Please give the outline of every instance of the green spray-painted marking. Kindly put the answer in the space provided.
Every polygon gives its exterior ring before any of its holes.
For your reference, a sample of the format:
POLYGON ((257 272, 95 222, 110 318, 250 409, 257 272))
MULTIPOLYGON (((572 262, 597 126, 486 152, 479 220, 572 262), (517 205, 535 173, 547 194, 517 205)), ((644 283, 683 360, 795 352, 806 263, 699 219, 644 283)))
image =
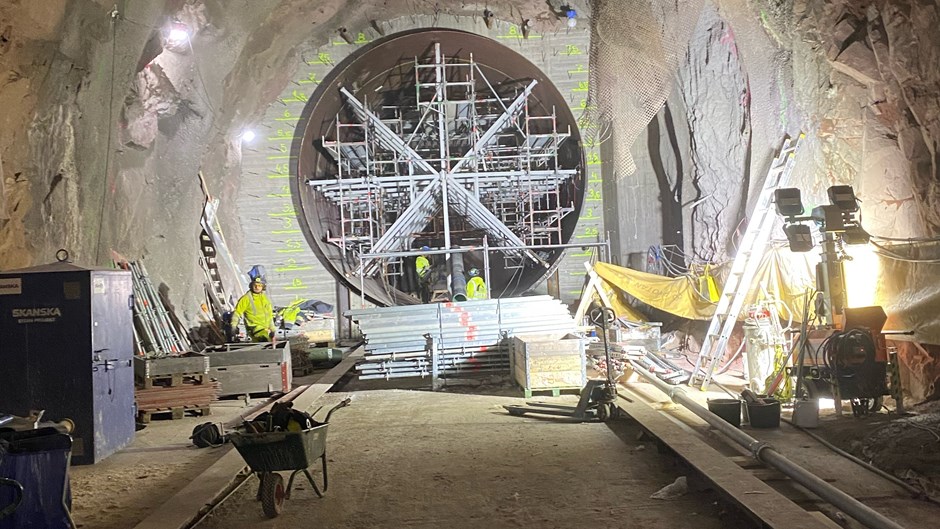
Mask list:
POLYGON ((594 110, 597 108, 596 105, 589 105, 587 99, 585 98, 581 99, 578 103, 578 107, 583 110, 594 110))
POLYGON ((275 136, 266 137, 268 141, 290 141, 296 139, 290 131, 282 129, 277 129, 275 136))
POLYGON ((596 128, 596 125, 594 121, 584 117, 578 119, 578 125, 579 129, 585 130, 592 129, 596 128))
POLYGON ((285 110, 281 117, 275 118, 273 120, 281 122, 291 121, 295 123, 297 122, 298 118, 293 116, 289 110, 285 110))
POLYGON ((275 268, 275 272, 282 272, 295 271, 310 270, 315 267, 307 265, 309 266, 287 265, 289 266, 275 268))
POLYGON ((285 204, 282 208, 280 212, 268 213, 267 215, 271 217, 278 217, 276 218, 285 217, 296 217, 296 212, 293 207, 293 206, 289 204, 285 204))
POLYGON ((531 32, 530 31, 527 38, 520 29, 515 25, 510 25, 508 29, 506 34, 498 35, 497 38, 504 39, 538 39, 542 38, 542 36, 531 32))
POLYGON ((570 44, 566 45, 564 51, 560 52, 562 56, 563 55, 571 56, 576 55, 583 55, 583 51, 579 47, 575 45, 570 44))
POLYGON ((303 91, 295 89, 291 91, 291 96, 287 98, 280 98, 279 101, 284 104, 291 103, 307 103, 308 97, 303 91))
POLYGON ((571 90, 573 92, 588 92, 589 90, 589 81, 579 81, 578 83, 578 87, 571 90))
POLYGON ((577 68, 573 70, 567 70, 568 75, 588 74, 590 69, 586 68, 585 68, 583 64, 578 64, 577 68))
POLYGON ((577 239, 596 238, 599 234, 599 229, 596 227, 585 227, 583 234, 574 236, 577 239))
POLYGON ((592 208, 588 208, 585 214, 582 215, 578 218, 581 220, 598 220, 600 217, 594 215, 594 209, 592 208))
POLYGON ((313 61, 305 61, 306 64, 311 65, 319 64, 326 65, 333 65, 334 63, 329 52, 321 52, 317 54, 317 59, 313 61))
POLYGON ((307 290, 308 286, 299 278, 294 278, 290 286, 285 286, 281 288, 288 290, 307 290))
POLYGON ((308 84, 320 84, 320 80, 316 78, 317 76, 316 72, 310 72, 306 78, 301 80, 297 81, 297 84, 303 85, 308 84))

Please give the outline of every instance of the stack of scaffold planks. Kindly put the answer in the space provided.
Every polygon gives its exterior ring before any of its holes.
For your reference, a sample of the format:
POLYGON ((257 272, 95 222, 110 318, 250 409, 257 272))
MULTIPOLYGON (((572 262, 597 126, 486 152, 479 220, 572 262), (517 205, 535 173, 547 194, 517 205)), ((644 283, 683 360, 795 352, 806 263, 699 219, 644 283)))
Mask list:
POLYGON ((135 391, 139 422, 148 424, 153 416, 163 416, 173 419, 181 419, 188 411, 203 416, 211 415, 211 402, 218 400, 220 390, 219 383, 208 378, 209 360, 207 356, 197 353, 188 353, 183 355, 148 359, 139 357, 135 358, 135 376, 137 387, 135 391))

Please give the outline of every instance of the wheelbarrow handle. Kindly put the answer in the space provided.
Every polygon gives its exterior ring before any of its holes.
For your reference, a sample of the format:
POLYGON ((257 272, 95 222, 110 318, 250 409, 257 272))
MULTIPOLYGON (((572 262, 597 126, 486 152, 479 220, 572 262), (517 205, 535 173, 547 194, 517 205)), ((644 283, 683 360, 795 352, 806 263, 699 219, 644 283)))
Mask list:
POLYGON ((340 402, 332 408, 329 411, 323 423, 329 423, 330 418, 333 413, 337 410, 344 407, 348 406, 351 402, 351 398, 347 397, 347 398, 340 402))
POLYGON ((0 521, 13 513, 19 506, 22 500, 23 494, 23 488, 21 484, 15 480, 4 478, 0 478, 0 486, 8 486, 13 488, 13 500, 11 504, 0 510, 0 521))

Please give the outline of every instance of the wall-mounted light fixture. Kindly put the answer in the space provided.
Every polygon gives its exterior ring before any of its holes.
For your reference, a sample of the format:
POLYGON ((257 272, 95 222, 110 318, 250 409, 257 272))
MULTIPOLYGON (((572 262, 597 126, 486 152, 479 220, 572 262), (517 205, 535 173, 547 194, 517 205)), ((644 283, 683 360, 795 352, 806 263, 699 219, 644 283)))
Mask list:
POLYGON ((191 29, 184 23, 177 21, 173 21, 164 31, 164 48, 179 52, 187 51, 190 47, 190 40, 192 33, 191 29))
POLYGON ((576 27, 577 23, 577 11, 569 5, 565 5, 561 7, 561 10, 564 14, 567 20, 566 21, 568 28, 572 28, 576 27))

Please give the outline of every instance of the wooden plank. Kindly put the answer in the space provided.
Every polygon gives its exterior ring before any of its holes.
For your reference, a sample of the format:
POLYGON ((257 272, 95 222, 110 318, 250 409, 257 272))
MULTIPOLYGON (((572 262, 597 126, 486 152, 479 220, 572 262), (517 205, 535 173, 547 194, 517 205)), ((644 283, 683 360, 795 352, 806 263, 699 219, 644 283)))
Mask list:
POLYGON ((826 528, 833 529, 842 529, 842 526, 837 523, 831 519, 823 513, 819 511, 810 511, 810 513, 813 517, 818 519, 826 528))
POLYGON ((631 402, 622 397, 617 399, 618 407, 636 420, 648 431, 667 445, 679 456, 720 489, 726 492, 743 509, 753 514, 769 527, 787 529, 794 527, 805 529, 829 529, 826 525, 792 502, 733 461, 720 453, 700 439, 691 436, 671 421, 645 403, 638 396, 631 402))
MULTIPOLYGON (((182 529, 190 526, 197 517, 202 509, 218 498, 233 481, 238 473, 246 468, 244 461, 230 444, 218 449, 221 454, 220 458, 204 472, 195 478, 137 525, 133 529, 182 529)), ((364 355, 364 348, 360 347, 316 382, 309 386, 293 400, 295 409, 306 410, 332 387, 364 355)))

